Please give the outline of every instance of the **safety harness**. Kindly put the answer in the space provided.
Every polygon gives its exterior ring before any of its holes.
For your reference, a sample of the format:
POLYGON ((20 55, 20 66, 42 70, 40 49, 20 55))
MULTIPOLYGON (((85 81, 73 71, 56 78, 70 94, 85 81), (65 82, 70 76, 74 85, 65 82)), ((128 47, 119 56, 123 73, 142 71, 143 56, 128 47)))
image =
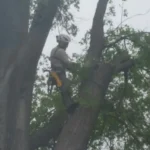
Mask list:
POLYGON ((62 82, 59 77, 57 73, 54 71, 50 70, 49 72, 49 76, 47 82, 48 89, 47 89, 49 94, 51 94, 51 93, 53 89, 54 84, 57 88, 60 88, 62 86, 62 82), (51 87, 51 88, 50 89, 50 87, 51 87))
MULTIPOLYGON (((50 95, 53 89, 53 87, 55 84, 57 88, 60 88, 62 86, 62 82, 60 78, 59 77, 58 72, 54 70, 46 70, 44 71, 49 71, 49 77, 47 82, 48 88, 48 92, 50 95), (51 85, 51 89, 50 87, 51 85)), ((50 57, 58 60, 62 62, 63 63, 60 59, 55 56, 57 51, 59 50, 57 49, 53 55, 53 56, 50 57)), ((53 69, 53 66, 50 67, 53 69)))

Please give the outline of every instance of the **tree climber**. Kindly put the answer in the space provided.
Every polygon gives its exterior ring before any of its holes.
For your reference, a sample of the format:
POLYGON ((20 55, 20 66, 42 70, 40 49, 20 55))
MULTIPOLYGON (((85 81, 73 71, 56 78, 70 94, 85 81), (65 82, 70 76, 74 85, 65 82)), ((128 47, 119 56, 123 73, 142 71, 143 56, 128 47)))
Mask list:
POLYGON ((69 36, 62 34, 58 35, 60 36, 56 36, 56 38, 58 45, 54 48, 52 50, 50 55, 50 59, 52 71, 56 72, 62 84, 59 88, 59 89, 61 93, 63 104, 64 104, 66 108, 68 113, 73 113, 76 108, 77 108, 79 104, 76 102, 74 102, 72 98, 71 99, 72 93, 70 85, 70 82, 68 78, 66 76, 66 70, 68 70, 72 72, 72 74, 74 70, 74 66, 76 66, 76 63, 70 61, 70 59, 66 52, 67 46, 68 48, 69 43, 71 40, 69 36))

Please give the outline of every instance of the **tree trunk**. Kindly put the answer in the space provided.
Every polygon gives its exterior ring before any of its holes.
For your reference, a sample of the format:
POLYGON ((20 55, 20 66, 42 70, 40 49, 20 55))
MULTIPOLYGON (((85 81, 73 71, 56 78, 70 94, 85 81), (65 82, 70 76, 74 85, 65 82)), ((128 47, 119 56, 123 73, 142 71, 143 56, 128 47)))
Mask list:
POLYGON ((113 71, 113 67, 111 65, 107 64, 102 64, 100 68, 96 71, 90 81, 87 82, 82 88, 81 94, 79 96, 82 102, 82 100, 84 100, 88 103, 92 104, 92 106, 80 106, 65 126, 62 131, 58 140, 58 142, 55 148, 55 150, 86 150, 89 138, 91 134, 91 132, 96 122, 99 112, 100 106, 104 101, 104 97, 111 79, 113 71), (98 82, 93 82, 96 81, 98 82))
POLYGON ((18 73, 20 76, 19 80, 21 81, 20 88, 19 108, 23 108, 22 110, 18 111, 18 116, 20 120, 18 120, 17 125, 17 130, 15 140, 16 142, 19 138, 21 140, 19 145, 19 143, 14 144, 14 150, 19 150, 24 148, 24 150, 29 149, 28 145, 29 135, 26 135, 26 133, 29 133, 29 126, 31 106, 32 94, 33 86, 35 79, 36 70, 37 64, 41 54, 43 48, 50 29, 52 26, 53 20, 57 11, 57 9, 59 5, 60 0, 48 0, 46 4, 42 1, 40 2, 36 11, 28 38, 27 43, 24 44, 24 46, 19 53, 17 63, 18 73))
POLYGON ((37 64, 40 56, 48 34, 50 29, 58 7, 60 0, 48 0, 46 4, 41 1, 37 10, 30 33, 27 39, 28 29, 28 21, 29 9, 29 1, 25 0, 15 1, 12 2, 12 5, 6 1, 2 2, 2 14, 6 13, 7 15, 3 17, 5 23, 1 25, 3 25, 1 29, 3 31, 6 27, 6 32, 4 37, 0 39, 2 44, 0 53, 4 55, 0 55, 1 60, 0 61, 1 76, 0 83, 0 107, 3 109, 0 109, 1 113, 0 120, 1 118, 0 131, 0 150, 28 150, 28 132, 30 112, 31 103, 33 86, 36 70, 37 64), (10 26, 10 30, 8 30, 8 36, 7 34, 7 30, 10 26), (9 5, 11 9, 7 9, 9 5), (42 13, 42 19, 40 17, 42 13))
POLYGON ((93 24, 91 32, 91 38, 90 47, 87 54, 85 61, 85 66, 90 66, 92 67, 89 67, 89 75, 88 80, 87 80, 82 83, 79 96, 81 101, 83 101, 88 104, 92 104, 92 106, 87 108, 83 106, 82 106, 76 111, 72 117, 64 127, 56 145, 55 150, 83 150, 87 148, 87 144, 92 130, 96 121, 102 101, 104 100, 105 93, 112 77, 113 69, 114 68, 109 65, 105 64, 100 65, 98 69, 99 70, 94 70, 92 66, 94 66, 99 62, 105 44, 104 41, 103 20, 107 6, 108 0, 99 0, 97 6, 97 7, 93 21, 93 24))
POLYGON ((26 133, 29 133, 29 126, 31 107, 32 93, 34 81, 35 81, 35 77, 37 64, 44 46, 47 37, 50 29, 52 27, 52 23, 59 5, 60 0, 53 0, 51 1, 49 0, 47 4, 48 5, 46 5, 39 3, 36 13, 33 20, 33 24, 30 31, 27 42, 26 42, 18 55, 17 66, 18 70, 18 74, 21 75, 19 79, 21 82, 20 86, 21 86, 19 102, 18 119, 20 119, 17 123, 17 130, 15 140, 16 142, 19 138, 21 140, 20 143, 16 143, 14 147, 14 150, 18 150, 22 147, 24 147, 29 144, 27 143, 23 143, 29 140, 29 135, 26 135, 26 133), (39 19, 39 15, 40 17, 42 13, 42 18, 39 19), (40 5, 44 5, 44 8, 43 7, 43 6, 40 5), (43 8, 42 10, 41 7, 43 8))
POLYGON ((12 73, 14 69, 15 65, 16 57, 18 51, 22 46, 24 41, 26 40, 28 32, 28 26, 29 4, 29 0, 22 0, 18 1, 16 0, 10 1, 6 0, 2 0, 1 2, 0 0, 0 16, 1 20, 0 33, 1 33, 0 40, 0 148, 1 150, 5 150, 9 149, 10 145, 12 145, 12 141, 15 128, 15 113, 16 103, 15 99, 13 99, 12 95, 12 91, 15 87, 14 86, 16 85, 11 85, 12 77, 12 73))

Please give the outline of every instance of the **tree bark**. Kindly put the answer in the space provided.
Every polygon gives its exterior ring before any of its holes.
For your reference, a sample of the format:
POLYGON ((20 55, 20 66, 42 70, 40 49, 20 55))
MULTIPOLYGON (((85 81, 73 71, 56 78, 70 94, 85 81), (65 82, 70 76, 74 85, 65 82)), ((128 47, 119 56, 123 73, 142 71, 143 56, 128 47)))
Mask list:
POLYGON ((102 64, 99 68, 94 74, 90 81, 86 82, 86 83, 82 88, 81 94, 79 95, 82 102, 82 100, 84 100, 88 102, 86 103, 90 103, 93 105, 88 107, 82 106, 78 109, 77 110, 68 122, 64 127, 62 131, 58 140, 58 142, 55 148, 55 150, 86 150, 88 142, 88 140, 91 134, 93 128, 97 119, 99 113, 100 107, 104 101, 104 97, 111 79, 113 72, 113 68, 111 65, 107 64, 102 64))
POLYGON ((0 46, 0 78, 0 121, 1 119, 0 128, 0 149, 3 150, 28 150, 28 130, 29 124, 30 110, 32 95, 33 86, 36 70, 37 64, 48 34, 50 29, 58 7, 60 0, 48 0, 40 3, 36 13, 30 33, 28 35, 29 1, 23 0, 17 1, 15 0, 11 2, 5 1, 0 1, 1 10, 0 17, 4 20, 4 24, 2 21, 2 26, 0 29, 4 36, 1 36, 0 41, 1 45, 0 46))
POLYGON ((87 64, 93 64, 93 65, 97 63, 99 63, 99 61, 105 46, 104 39, 104 27, 103 29, 104 24, 103 19, 105 15, 106 10, 108 2, 108 0, 99 0, 97 6, 94 18, 93 19, 93 23, 91 31, 91 38, 89 50, 88 49, 87 55, 85 61, 89 63, 87 64))
MULTIPOLYGON (((105 100, 104 99, 105 93, 106 91, 112 76, 113 71, 113 67, 110 66, 112 65, 107 64, 103 64, 96 70, 94 70, 93 67, 89 69, 89 73, 92 75, 89 75, 88 80, 84 81, 84 83, 82 83, 79 96, 81 101, 87 101, 86 103, 92 104, 92 106, 88 107, 82 106, 76 111, 72 117, 64 127, 58 139, 58 143, 56 145, 55 150, 83 150, 87 148, 87 144, 91 133, 95 123, 96 122, 100 107, 100 103, 105 100)), ((91 66, 92 66, 98 63, 104 47, 104 37, 103 24, 103 20, 107 5, 108 1, 109 0, 99 0, 96 11, 93 21, 93 24, 91 32, 91 37, 90 48, 89 48, 87 56, 85 60, 86 65, 91 66)))
POLYGON ((29 0, 23 0, 19 1, 15 0, 11 1, 6 0, 2 0, 1 2, 0 0, 0 19, 1 17, 0 30, 1 35, 0 38, 0 149, 3 150, 9 149, 9 147, 12 143, 12 134, 14 133, 15 123, 15 112, 16 102, 13 98, 11 94, 10 94, 15 85, 11 85, 12 77, 12 73, 14 69, 16 60, 16 56, 18 52, 18 50, 22 47, 24 40, 26 40, 28 32, 28 25, 29 5, 29 0))
POLYGON ((29 149, 28 145, 29 139, 29 135, 25 133, 29 133, 29 124, 30 120, 31 104, 32 98, 33 84, 34 84, 37 65, 47 37, 50 29, 51 29, 54 18, 57 11, 58 5, 59 7, 60 0, 48 0, 46 1, 40 1, 33 20, 33 23, 31 27, 30 33, 29 33, 27 42, 25 43, 23 47, 18 54, 17 65, 16 69, 17 68, 19 76, 19 80, 21 81, 20 86, 18 110, 18 120, 16 126, 16 132, 15 139, 13 140, 17 141, 20 140, 20 142, 14 143, 13 147, 14 149, 15 150, 21 150, 19 149, 25 150, 29 149))

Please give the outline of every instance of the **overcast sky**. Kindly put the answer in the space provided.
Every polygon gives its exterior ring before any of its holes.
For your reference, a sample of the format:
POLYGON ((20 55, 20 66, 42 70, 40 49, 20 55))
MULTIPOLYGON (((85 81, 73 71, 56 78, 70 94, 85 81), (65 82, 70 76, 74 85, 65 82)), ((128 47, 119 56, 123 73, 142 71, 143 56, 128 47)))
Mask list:
MULTIPOLYGON (((80 53, 82 52, 82 48, 78 42, 79 42, 84 35, 85 32, 90 28, 92 24, 92 20, 94 15, 98 0, 80 0, 80 12, 75 12, 75 16, 76 24, 78 25, 79 29, 78 35, 74 38, 72 40, 67 50, 68 53, 71 58, 72 54, 73 53, 80 53)), ((127 20, 124 24, 128 24, 137 29, 141 29, 146 31, 150 31, 150 0, 126 0, 128 1, 124 3, 124 9, 125 7, 128 11, 128 17, 136 15, 137 16, 127 20), (146 14, 144 15, 137 15, 138 14, 146 14)), ((52 48, 56 46, 56 41, 55 37, 58 33, 58 29, 56 29, 55 31, 51 32, 50 33, 48 37, 45 45, 43 51, 44 54, 49 55, 52 48)), ((121 10, 120 5, 122 5, 122 0, 113 0, 116 8, 116 15, 117 15, 114 19, 114 24, 117 26, 121 21, 121 10)), ((125 17, 123 20, 126 19, 125 17)), ((61 29, 59 29, 59 30, 63 30, 61 29)))

